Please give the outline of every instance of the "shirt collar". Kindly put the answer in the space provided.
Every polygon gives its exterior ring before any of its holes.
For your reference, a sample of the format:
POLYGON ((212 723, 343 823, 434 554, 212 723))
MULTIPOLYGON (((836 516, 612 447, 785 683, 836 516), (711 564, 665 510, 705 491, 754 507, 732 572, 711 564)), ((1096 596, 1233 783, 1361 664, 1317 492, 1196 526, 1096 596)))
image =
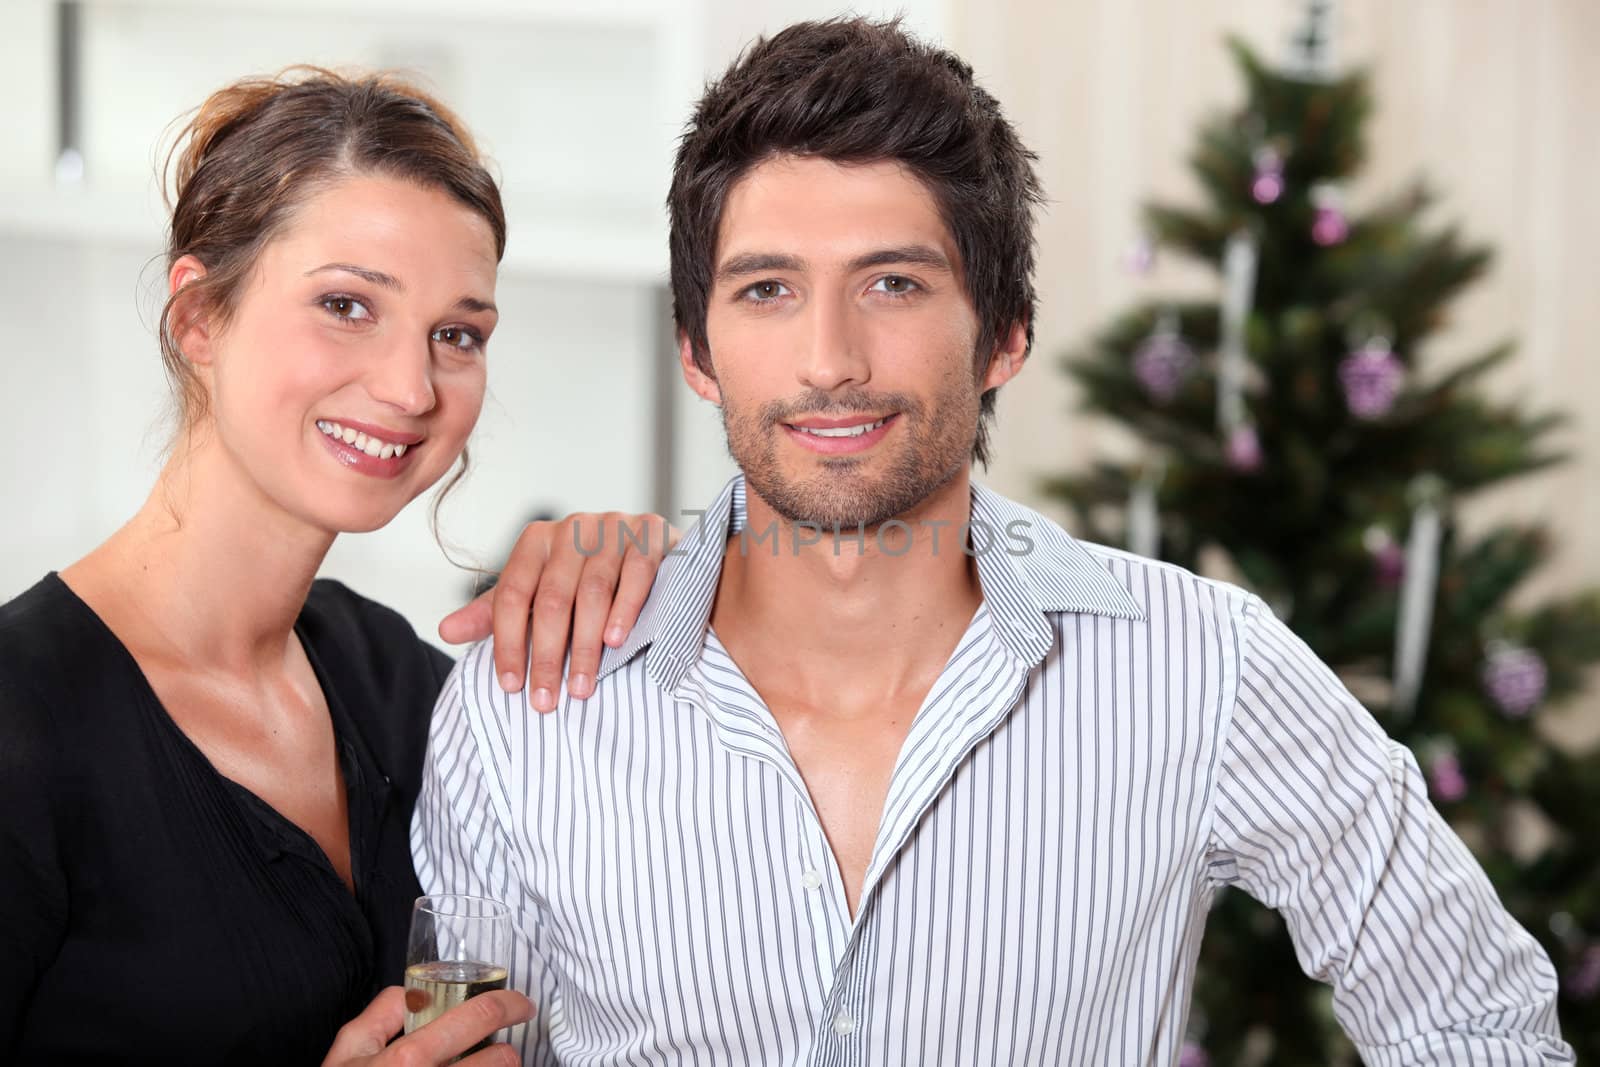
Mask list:
MULTIPOLYGON (((1049 613, 1083 613, 1137 621, 1145 617, 1137 602, 1101 561, 1058 525, 1034 511, 976 484, 972 485, 971 538, 984 599, 1003 643, 1030 668, 1042 661, 1055 640, 1049 613)), ((650 595, 624 645, 604 650, 598 676, 605 676, 649 648, 645 672, 664 690, 671 693, 700 655, 715 596, 727 539, 744 528, 747 516, 745 479, 742 474, 733 477, 663 562, 650 595)), ((940 531, 952 550, 959 550, 958 531, 940 531)))

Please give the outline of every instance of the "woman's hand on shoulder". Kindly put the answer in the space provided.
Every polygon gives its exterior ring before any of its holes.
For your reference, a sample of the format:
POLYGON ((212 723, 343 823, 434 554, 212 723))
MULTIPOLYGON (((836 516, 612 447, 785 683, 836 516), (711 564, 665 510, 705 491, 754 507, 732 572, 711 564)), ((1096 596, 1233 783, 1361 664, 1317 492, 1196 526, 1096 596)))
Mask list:
POLYGON ((558 521, 539 521, 525 525, 495 586, 440 622, 439 633, 449 643, 463 643, 495 636, 495 671, 505 692, 518 692, 526 679, 534 709, 543 712, 554 710, 570 636, 569 693, 580 700, 592 695, 604 647, 620 647, 641 612, 662 561, 681 536, 661 515, 609 513, 576 513, 558 521))
MULTIPOLYGON (((363 1012, 340 1029, 321 1067, 432 1067, 449 1062, 499 1030, 529 1020, 535 1012, 532 1004, 523 994, 507 990, 494 991, 471 998, 408 1035, 389 1043, 404 1025, 404 989, 395 985, 382 991, 363 1012)), ((463 1067, 511 1066, 518 1063, 518 1055, 508 1044, 496 1044, 458 1061, 463 1067)))

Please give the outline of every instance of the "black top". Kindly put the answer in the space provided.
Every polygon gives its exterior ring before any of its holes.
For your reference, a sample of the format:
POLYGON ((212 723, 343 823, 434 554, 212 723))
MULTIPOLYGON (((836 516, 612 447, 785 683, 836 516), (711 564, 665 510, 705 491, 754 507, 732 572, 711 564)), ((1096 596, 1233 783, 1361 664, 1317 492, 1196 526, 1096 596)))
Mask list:
POLYGON ((251 792, 221 776, 168 715, 129 652, 84 602, 53 574, 0 608, 0 1063, 320 1064, 339 1026, 360 1012, 381 987, 401 979, 410 906, 419 892, 408 848, 409 819, 417 796, 431 710, 452 661, 420 640, 401 617, 329 580, 316 582, 295 627, 327 699, 347 790, 354 897, 313 839, 251 792))

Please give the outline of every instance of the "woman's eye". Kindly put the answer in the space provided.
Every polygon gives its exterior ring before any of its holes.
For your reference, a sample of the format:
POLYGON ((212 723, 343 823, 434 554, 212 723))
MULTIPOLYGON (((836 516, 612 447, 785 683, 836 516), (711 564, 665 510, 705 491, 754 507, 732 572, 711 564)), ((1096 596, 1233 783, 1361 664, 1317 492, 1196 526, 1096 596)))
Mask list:
POLYGON ((322 306, 337 318, 347 320, 363 320, 372 318, 370 311, 358 300, 352 297, 339 295, 334 295, 323 298, 322 306))
POLYGON ((435 331, 431 336, 433 340, 464 351, 472 351, 478 349, 482 343, 481 338, 473 332, 461 327, 445 327, 435 331))
POLYGON ((874 283, 871 290, 883 292, 896 296, 908 294, 920 288, 916 282, 902 276, 885 276, 874 283))
POLYGON ((789 294, 790 290, 780 282, 769 280, 756 283, 744 291, 745 296, 755 302, 770 302, 789 294))

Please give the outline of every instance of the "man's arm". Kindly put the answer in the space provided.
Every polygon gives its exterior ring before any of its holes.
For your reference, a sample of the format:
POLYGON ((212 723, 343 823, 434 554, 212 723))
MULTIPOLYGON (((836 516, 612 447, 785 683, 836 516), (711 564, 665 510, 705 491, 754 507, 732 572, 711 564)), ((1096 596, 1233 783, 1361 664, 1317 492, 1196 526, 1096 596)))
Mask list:
POLYGON ((497 763, 486 749, 506 734, 495 726, 527 713, 521 694, 505 694, 494 681, 492 647, 487 643, 472 647, 448 678, 435 708, 421 787, 411 826, 411 845, 417 874, 425 894, 455 893, 489 897, 509 904, 512 914, 510 985, 532 999, 537 1013, 528 1025, 512 1031, 511 1043, 520 1049, 524 1064, 556 1064, 549 1042, 549 1027, 558 1002, 557 976, 545 952, 546 911, 527 885, 522 857, 510 846, 505 827, 510 812, 497 763))
POLYGON ((1323 663, 1256 599, 1243 610, 1239 691, 1218 771, 1211 868, 1220 883, 1236 885, 1284 915, 1304 971, 1333 986, 1335 1013, 1369 1065, 1488 1063, 1526 1065, 1573 1063, 1575 1054, 1558 1036, 1555 973, 1544 951, 1503 907, 1481 868, 1427 799, 1424 781, 1410 752, 1387 736, 1323 663))

